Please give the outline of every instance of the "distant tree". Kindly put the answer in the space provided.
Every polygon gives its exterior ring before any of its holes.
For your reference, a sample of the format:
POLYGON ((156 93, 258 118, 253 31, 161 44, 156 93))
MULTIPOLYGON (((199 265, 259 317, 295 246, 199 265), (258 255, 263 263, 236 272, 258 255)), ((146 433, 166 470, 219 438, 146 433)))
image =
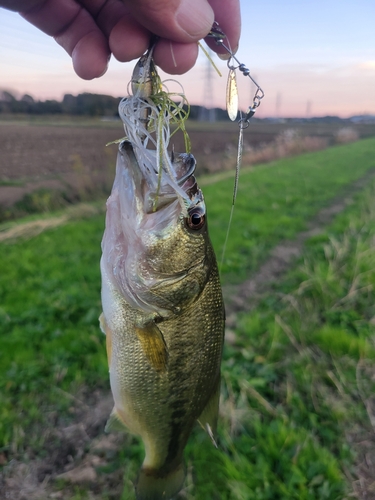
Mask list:
MULTIPOLYGON (((199 120, 202 115, 202 109, 206 110, 208 113, 208 109, 203 107, 199 105, 192 105, 191 104, 190 109, 189 119, 194 120, 199 120)), ((218 121, 228 121, 229 119, 226 110, 219 108, 214 108, 215 112, 215 120, 218 121)))
POLYGON ((61 114, 62 112, 62 103, 55 100, 47 100, 45 101, 39 101, 35 104, 34 109, 34 113, 39 114, 61 114))
MULTIPOLYGON (((112 96, 99 94, 83 93, 76 96, 69 94, 65 94, 61 102, 55 100, 37 101, 30 94, 25 94, 18 100, 16 96, 11 92, 3 89, 0 93, 0 112, 11 113, 42 114, 64 114, 114 117, 118 115, 118 106, 121 99, 112 96)), ((202 107, 197 105, 190 106, 190 120, 197 120, 201 114, 202 107)), ((219 108, 215 108, 216 121, 229 120, 226 111, 219 108)), ((187 110, 186 105, 183 109, 187 110)))
POLYGON ((35 102, 34 98, 30 95, 28 94, 24 94, 21 99, 21 101, 31 105, 33 105, 35 102))
POLYGON ((62 107, 63 113, 71 114, 75 114, 76 98, 76 97, 71 94, 65 94, 62 101, 62 107))
POLYGON ((16 101, 16 97, 10 92, 6 90, 0 90, 0 112, 8 113, 12 113, 13 111, 13 105, 16 101))
POLYGON ((1 90, 3 91, 0 91, 0 100, 4 102, 11 103, 16 101, 16 97, 10 92, 5 90, 1 90))
POLYGON ((79 115, 102 116, 116 116, 120 98, 116 98, 111 96, 98 94, 85 93, 75 96, 66 93, 63 98, 62 105, 63 112, 66 113, 79 115))

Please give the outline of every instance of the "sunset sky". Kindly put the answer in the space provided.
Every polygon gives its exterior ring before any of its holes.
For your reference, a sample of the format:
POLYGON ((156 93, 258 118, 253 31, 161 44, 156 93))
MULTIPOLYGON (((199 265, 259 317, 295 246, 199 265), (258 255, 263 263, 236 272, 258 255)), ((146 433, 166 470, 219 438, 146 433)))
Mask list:
MULTIPOLYGON (((344 117, 356 114, 370 113, 375 115, 375 0, 241 0, 243 25, 238 59, 250 68, 252 74, 263 88, 266 95, 258 112, 258 117, 275 116, 305 116, 338 115, 344 117)), ((37 99, 61 99, 65 93, 93 92, 121 96, 125 94, 134 63, 121 64, 112 59, 108 72, 102 78, 88 82, 80 79, 74 73, 69 56, 51 39, 30 25, 15 13, 0 8, 0 89, 5 89, 21 94, 28 93, 37 99)), ((180 81, 191 104, 203 104, 206 63, 205 57, 201 55, 195 68, 184 76, 175 78, 180 81)), ((225 108, 226 64, 215 58, 215 62, 222 69, 224 77, 213 76, 213 98, 210 104, 225 108)), ((238 79, 241 106, 244 110, 250 103, 253 90, 250 80, 239 74, 238 79)))

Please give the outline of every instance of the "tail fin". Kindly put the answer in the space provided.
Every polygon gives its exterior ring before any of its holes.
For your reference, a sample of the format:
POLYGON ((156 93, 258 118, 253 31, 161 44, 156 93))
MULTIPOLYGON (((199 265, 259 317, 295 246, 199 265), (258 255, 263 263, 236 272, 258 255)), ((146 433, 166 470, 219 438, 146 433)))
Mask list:
POLYGON ((165 475, 161 475, 159 470, 148 468, 141 468, 136 485, 136 496, 137 500, 168 500, 178 493, 182 487, 185 477, 185 469, 183 464, 181 463, 177 468, 165 475))

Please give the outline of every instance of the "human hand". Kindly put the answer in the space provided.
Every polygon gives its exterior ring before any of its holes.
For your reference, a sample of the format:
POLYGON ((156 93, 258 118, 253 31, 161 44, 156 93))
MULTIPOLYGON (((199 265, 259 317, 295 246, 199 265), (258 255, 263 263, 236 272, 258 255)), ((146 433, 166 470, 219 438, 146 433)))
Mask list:
MULTIPOLYGON (((198 53, 197 41, 206 37, 215 19, 224 32, 233 51, 237 49, 240 33, 240 13, 239 0, 9 0, 0 0, 0 6, 19 12, 26 20, 51 36, 71 55, 75 72, 82 78, 89 80, 103 75, 106 71, 111 52, 120 62, 127 62, 139 57, 148 49, 152 34, 160 36, 154 51, 154 62, 169 74, 183 74, 194 66, 198 53)), ((225 50, 210 40, 209 45, 216 52, 226 54, 225 50)))

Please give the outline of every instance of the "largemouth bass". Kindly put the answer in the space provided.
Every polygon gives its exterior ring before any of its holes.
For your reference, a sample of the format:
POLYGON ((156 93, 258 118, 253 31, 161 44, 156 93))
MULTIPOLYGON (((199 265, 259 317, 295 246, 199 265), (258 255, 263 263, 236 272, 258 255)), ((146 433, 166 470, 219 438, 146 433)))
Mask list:
POLYGON ((107 204, 106 227, 102 244, 103 255, 101 261, 103 314, 101 318, 101 325, 106 337, 111 387, 115 403, 108 427, 121 423, 132 432, 141 436, 145 447, 145 458, 136 486, 137 498, 141 500, 169 499, 181 489, 184 480, 183 451, 196 420, 210 431, 215 432, 218 410, 220 383, 220 365, 222 353, 224 325, 224 308, 215 255, 209 239, 204 201, 193 174, 195 160, 191 154, 174 155, 173 162, 178 182, 188 199, 181 199, 163 179, 157 193, 154 185, 150 186, 140 169, 131 143, 126 141, 120 145, 113 189, 107 204))
POLYGON ((190 153, 173 154, 167 151, 170 136, 169 121, 181 113, 162 91, 150 53, 142 57, 135 68, 132 81, 133 96, 125 99, 119 109, 128 139, 120 143, 114 185, 107 203, 106 227, 102 243, 102 299, 103 313, 99 321, 106 338, 111 388, 114 399, 114 407, 107 425, 108 430, 123 427, 140 436, 145 446, 145 458, 136 483, 137 500, 168 500, 180 490, 184 481, 183 451, 196 421, 200 422, 212 438, 216 429, 220 388, 220 369, 224 332, 224 309, 217 264, 208 233, 206 211, 203 195, 197 184, 194 174, 196 161, 190 153), (151 120, 155 125, 157 140, 150 135, 151 120), (153 142, 155 149, 146 149, 147 142, 153 142), (151 92, 158 92, 152 99, 151 92))

